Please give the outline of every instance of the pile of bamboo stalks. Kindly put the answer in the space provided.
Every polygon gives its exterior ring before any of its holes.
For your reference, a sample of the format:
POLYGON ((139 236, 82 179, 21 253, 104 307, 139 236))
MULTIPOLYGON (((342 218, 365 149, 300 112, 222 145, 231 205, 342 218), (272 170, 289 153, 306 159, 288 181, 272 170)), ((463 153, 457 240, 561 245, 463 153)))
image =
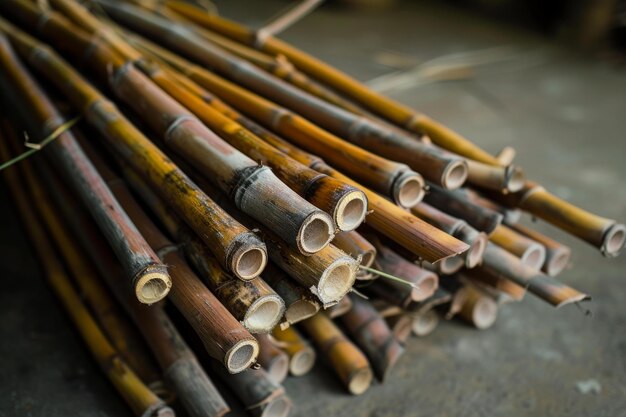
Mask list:
POLYGON ((174 396, 191 416, 221 416, 230 409, 211 379, 220 379, 219 389, 231 389, 253 416, 286 416, 292 405, 281 384, 287 375, 303 376, 315 365, 317 353, 353 395, 365 392, 374 378, 384 381, 412 335, 423 336, 435 330, 439 320, 457 316, 480 330, 491 326, 505 302, 520 301, 528 292, 556 307, 590 298, 554 278, 570 264, 570 248, 518 222, 524 211, 596 246, 607 257, 617 256, 624 245, 626 227, 571 205, 528 179, 512 161, 514 152, 509 148, 496 157, 430 118, 370 90, 347 75, 264 32, 263 36, 238 24, 180 1, 46 0, 4 0, 0 2, 1 155, 3 175, 51 287, 106 374, 136 415, 174 415, 168 404, 174 396), (166 392, 155 389, 163 379, 166 392))

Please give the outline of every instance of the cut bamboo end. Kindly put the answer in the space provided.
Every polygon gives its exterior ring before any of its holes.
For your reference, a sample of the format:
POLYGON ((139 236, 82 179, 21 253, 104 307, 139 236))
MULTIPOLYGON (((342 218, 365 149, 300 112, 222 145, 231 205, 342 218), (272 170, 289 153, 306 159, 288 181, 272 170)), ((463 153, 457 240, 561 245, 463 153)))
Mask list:
POLYGON ((318 252, 328 245, 334 236, 334 225, 332 220, 328 214, 318 211, 317 211, 310 214, 303 223, 298 233, 297 238, 298 246, 302 253, 307 254, 313 254, 318 252))
POLYGON ((546 248, 540 244, 536 243, 529 246, 521 257, 521 263, 535 270, 540 270, 546 259, 546 248))
POLYGON ((259 347, 258 342, 254 339, 250 339, 246 340, 242 340, 235 344, 231 349, 227 351, 224 360, 225 367, 232 375, 243 371, 251 366, 256 361, 259 351, 259 347))
POLYGON ((170 276, 166 273, 164 268, 156 266, 151 266, 135 281, 135 293, 136 297, 141 303, 151 305, 165 298, 169 292, 172 286, 172 282, 170 276))
POLYGON ((427 310, 414 315, 413 320, 411 325, 411 329, 414 335, 421 337, 425 336, 432 333, 435 330, 439 323, 439 317, 437 313, 432 309, 427 310))
POLYGON ((603 255, 607 257, 617 257, 620 253, 624 247, 624 244, 626 240, 626 228, 623 224, 615 223, 605 232, 603 237, 601 247, 600 249, 603 255))
POLYGON ((395 202, 402 207, 407 208, 411 208, 420 202, 424 197, 425 193, 424 189, 425 185, 424 179, 418 174, 412 171, 404 171, 394 182, 392 188, 392 194, 395 202))
POLYGON ((525 179, 525 175, 521 168, 513 165, 508 165, 505 170, 505 189, 509 192, 516 192, 520 190, 524 187, 525 179))
POLYGON ((341 231, 351 231, 356 229, 364 221, 367 210, 367 199, 364 193, 359 190, 354 190, 343 196, 339 201, 333 213, 333 217, 337 227, 341 231))
POLYGON ((373 373, 370 367, 365 367, 367 368, 362 368, 355 371, 348 377, 348 383, 347 387, 349 392, 354 395, 359 395, 365 392, 370 386, 373 379, 373 373))
POLYGON ((549 249, 547 253, 546 261, 543 266, 542 269, 546 274, 553 277, 558 275, 566 268, 570 261, 571 255, 571 250, 565 246, 561 246, 561 247, 549 249))
POLYGON ((468 251, 465 259, 465 263, 467 268, 473 268, 480 264, 482 261, 485 250, 487 246, 488 238, 485 233, 479 232, 470 247, 468 251))
POLYGON ((289 371, 291 375, 296 376, 302 376, 308 373, 313 367, 315 363, 316 359, 316 354, 314 349, 310 346, 306 346, 292 355, 289 365, 289 371))
POLYGON ((281 384, 287 376, 289 371, 289 356, 282 350, 276 346, 272 338, 268 335, 256 335, 260 346, 260 350, 258 360, 261 365, 266 371, 269 378, 276 384, 281 384))
POLYGON ((288 416, 292 407, 292 402, 287 396, 283 394, 276 398, 272 399, 270 403, 264 408, 259 417, 284 417, 288 416))
POLYGON ((271 331, 278 323, 282 317, 285 310, 284 301, 277 295, 271 294, 258 298, 248 309, 243 320, 243 324, 246 329, 252 333, 266 333, 271 331))
POLYGON ((418 280, 414 282, 419 288, 413 288, 413 291, 411 293, 411 299, 416 302, 419 302, 425 300, 433 295, 439 286, 439 279, 437 275, 432 273, 428 273, 430 274, 425 274, 418 280))
POLYGON ((440 274, 445 275, 449 275, 453 274, 463 268, 465 264, 465 260, 462 255, 454 255, 441 260, 434 264, 434 269, 440 274))
POLYGON ((468 167, 467 163, 463 160, 455 160, 448 165, 442 174, 441 185, 445 188, 449 190, 454 190, 459 188, 464 184, 468 177, 468 167))
POLYGON ((238 242, 234 243, 236 249, 232 252, 230 264, 232 273, 242 280, 251 280, 259 276, 264 269, 268 260, 264 245, 254 233, 247 233, 238 236, 238 242))
POLYGON ((466 286, 466 296, 465 301, 459 312, 459 316, 464 320, 477 328, 482 330, 491 327, 496 321, 498 313, 498 306, 496 301, 490 296, 484 293, 478 289, 470 285, 466 286))
POLYGON ((319 303, 304 299, 293 302, 286 310, 285 313, 285 317, 286 321, 290 324, 294 324, 301 321, 306 319, 316 314, 320 309, 319 303))
POLYGON ((390 317, 385 318, 388 326, 389 326, 393 333, 394 337, 400 344, 404 345, 408 339, 412 332, 413 318, 410 314, 405 314, 401 313, 390 317))
POLYGON ((270 379, 276 383, 282 383, 286 378, 289 372, 289 359, 287 355, 280 355, 275 357, 272 361, 268 363, 265 367, 266 370, 270 379))
POLYGON ((356 263, 352 258, 346 257, 344 258, 339 258, 326 269, 319 280, 316 290, 318 298, 325 304, 335 302, 341 299, 352 287, 356 278, 356 273, 355 269, 356 263))

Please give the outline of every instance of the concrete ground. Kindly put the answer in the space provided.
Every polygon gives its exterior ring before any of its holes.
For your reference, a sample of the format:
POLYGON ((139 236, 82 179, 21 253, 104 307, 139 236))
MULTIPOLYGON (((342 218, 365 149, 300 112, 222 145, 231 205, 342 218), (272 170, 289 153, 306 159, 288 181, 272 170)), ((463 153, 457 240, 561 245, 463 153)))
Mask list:
MULTIPOLYGON (((433 83, 423 81, 388 92, 391 96, 421 110, 459 131, 493 153, 505 145, 514 145, 518 152, 517 160, 530 176, 561 196, 608 217, 626 220, 626 191, 623 184, 626 173, 626 74, 607 63, 571 52, 534 34, 439 5, 405 2, 388 11, 371 13, 322 8, 283 34, 286 39, 366 82, 394 70, 382 64, 381 54, 408 57, 418 64, 452 53, 467 52, 462 61, 488 56, 485 63, 463 79, 433 83), (494 47, 487 54, 474 52, 494 47)), ((480 332, 456 322, 443 323, 434 334, 422 339, 412 339, 387 384, 375 384, 363 397, 350 397, 321 362, 310 376, 288 380, 285 386, 295 405, 292 416, 328 416, 335 415, 385 417, 434 416, 626 416, 626 257, 606 261, 592 248, 543 224, 536 226, 573 247, 575 265, 561 276, 567 283, 594 296, 591 318, 572 305, 559 311, 530 296, 523 303, 504 306, 494 328, 480 332)), ((4 187, 0 196, 0 274, 3 287, 0 293, 0 416, 49 417, 73 415, 95 417, 131 415, 93 361, 46 285, 4 187)), ((284 1, 240 1, 218 2, 221 13, 257 26, 285 5, 284 1)))

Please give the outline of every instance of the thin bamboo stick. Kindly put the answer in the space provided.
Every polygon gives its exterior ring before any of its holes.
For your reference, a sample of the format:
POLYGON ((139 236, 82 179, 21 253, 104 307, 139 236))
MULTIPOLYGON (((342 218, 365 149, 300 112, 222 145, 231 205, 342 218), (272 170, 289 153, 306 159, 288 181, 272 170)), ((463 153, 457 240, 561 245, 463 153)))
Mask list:
POLYGON ((556 241, 541 233, 526 227, 519 224, 511 226, 514 230, 542 244, 546 249, 546 258, 545 262, 542 266, 542 271, 551 276, 555 276, 562 272, 566 268, 569 263, 571 255, 571 250, 568 246, 556 241))
POLYGON ((318 314, 300 323, 309 335, 314 341, 320 352, 329 362, 331 366, 349 392, 354 395, 359 395, 365 392, 369 388, 373 376, 371 367, 363 353, 351 342, 347 338, 335 324, 324 314, 318 314))
POLYGON ((581 209, 549 192, 543 187, 527 180, 523 189, 517 193, 511 193, 505 196, 494 196, 493 198, 510 206, 519 208, 550 223, 598 248, 605 257, 615 257, 619 255, 624 246, 626 239, 626 226, 611 219, 601 217, 581 209))
MULTIPOLYGON (((0 29, 8 35, 19 54, 27 58, 30 64, 45 77, 59 88, 75 107, 83 111, 86 118, 124 158, 139 173, 172 204, 175 209, 210 247, 224 267, 241 277, 253 277, 260 273, 267 258, 263 243, 252 233, 239 224, 198 189, 196 185, 134 126, 122 115, 112 103, 90 85, 70 66, 48 47, 15 28, 7 22, 0 19, 0 29)), ((18 2, 13 0, 0 3, 0 7, 10 13, 11 8, 3 7, 10 4, 17 11, 18 2)))
POLYGON ((494 243, 520 258, 522 263, 536 270, 540 270, 546 259, 546 248, 539 243, 523 235, 504 225, 499 225, 494 231, 489 238, 494 243))
MULTIPOLYGON (((171 286, 171 281, 166 268, 150 248, 108 189, 93 167, 86 158, 71 132, 65 131, 49 147, 56 166, 64 173, 67 180, 82 198, 123 265, 138 300, 143 303, 151 304, 158 301, 166 296, 171 286)), ((63 124, 64 120, 44 92, 15 55, 5 36, 0 35, 0 53, 2 80, 5 92, 14 91, 14 99, 24 118, 35 131, 33 137, 46 136, 63 124)))
POLYGON ((281 384, 287 376, 289 372, 289 356, 275 344, 272 337, 266 334, 261 334, 256 336, 260 346, 258 361, 265 370, 272 381, 277 384, 281 384))
POLYGON ((467 290, 466 299, 458 315, 465 321, 477 328, 483 330, 492 326, 496 322, 498 311, 498 306, 495 300, 489 295, 482 291, 478 287, 471 285, 466 285, 467 290))
POLYGON ((397 361, 404 351, 403 347, 396 341, 393 334, 384 320, 370 303, 358 297, 350 297, 352 301, 353 305, 351 309, 341 317, 341 322, 357 345, 362 349, 367 356, 374 372, 378 380, 382 382, 387 378, 397 361))
MULTIPOLYGON (((129 406, 137 416, 169 416, 173 417, 174 413, 147 387, 143 383, 121 358, 117 352, 103 333, 75 290, 52 245, 33 209, 34 204, 29 200, 24 192, 25 188, 17 175, 17 170, 5 170, 5 177, 29 236, 39 259, 42 264, 46 278, 87 345, 91 353, 109 379, 129 406)), ((0 143, 0 158, 9 159, 6 138, 1 138, 0 143)))
POLYGON ((312 77, 325 83, 337 91, 347 96, 399 126, 417 133, 426 133, 437 145, 471 159, 493 165, 501 165, 497 159, 457 133, 439 123, 425 115, 371 90, 346 74, 284 42, 274 37, 267 37, 260 43, 255 33, 236 23, 219 16, 207 14, 189 4, 171 0, 166 2, 167 7, 202 26, 243 43, 252 45, 268 53, 276 55, 280 54, 285 56, 300 69, 312 77))
POLYGON ((302 376, 308 373, 314 366, 316 359, 316 353, 309 343, 294 327, 290 327, 282 329, 277 327, 272 331, 272 336, 275 340, 277 345, 286 352, 290 359, 289 368, 290 374, 294 376, 302 376))

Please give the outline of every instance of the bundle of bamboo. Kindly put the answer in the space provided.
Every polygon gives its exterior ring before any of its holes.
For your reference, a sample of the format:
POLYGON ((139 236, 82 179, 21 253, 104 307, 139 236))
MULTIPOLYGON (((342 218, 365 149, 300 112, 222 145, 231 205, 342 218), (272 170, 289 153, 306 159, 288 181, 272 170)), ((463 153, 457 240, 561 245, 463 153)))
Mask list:
POLYGON ((433 120, 372 91, 346 75, 266 33, 260 34, 183 2, 167 0, 161 2, 92 0, 92 11, 73 0, 47 0, 48 7, 28 0, 0 1, 0 97, 5 117, 1 120, 0 157, 7 161, 6 179, 51 284, 105 372, 136 415, 166 415, 174 413, 147 387, 163 377, 191 416, 220 417, 230 409, 219 392, 227 385, 254 416, 286 417, 292 405, 281 384, 288 374, 301 377, 313 368, 318 354, 353 395, 365 393, 374 378, 385 380, 413 334, 424 337, 440 322, 456 316, 480 330, 492 326, 505 302, 522 300, 527 291, 556 307, 585 300, 590 297, 554 278, 570 263, 570 248, 518 222, 524 211, 594 245, 607 257, 618 256, 626 239, 625 225, 578 209, 528 180, 513 162, 513 149, 495 157, 433 120), (16 135, 25 128, 47 149, 12 168, 11 156, 23 160, 16 135), (85 121, 75 125, 63 117, 73 112, 85 121), (208 375, 216 375, 224 384, 216 388, 208 375), (172 306, 159 302, 169 294, 172 306))

